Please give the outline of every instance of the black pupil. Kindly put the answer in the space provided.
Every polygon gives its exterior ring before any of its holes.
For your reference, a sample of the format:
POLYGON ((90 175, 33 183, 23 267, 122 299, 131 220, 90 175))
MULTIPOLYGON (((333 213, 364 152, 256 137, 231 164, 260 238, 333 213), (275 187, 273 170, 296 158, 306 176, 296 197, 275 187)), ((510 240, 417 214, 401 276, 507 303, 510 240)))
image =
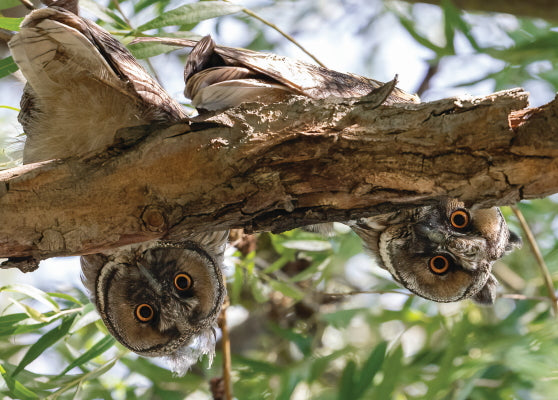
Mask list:
POLYGON ((445 268, 446 264, 446 262, 442 257, 438 257, 434 259, 433 263, 436 269, 441 269, 445 268))
POLYGON ((465 217, 461 214, 458 214, 454 216, 454 223, 455 225, 460 227, 465 225, 466 221, 465 217))
POLYGON ((176 283, 179 288, 183 289, 187 288, 189 284, 189 280, 184 276, 180 276, 176 279, 176 283))
POLYGON ((140 316, 145 319, 150 318, 152 315, 152 310, 147 306, 141 306, 139 312, 140 316))

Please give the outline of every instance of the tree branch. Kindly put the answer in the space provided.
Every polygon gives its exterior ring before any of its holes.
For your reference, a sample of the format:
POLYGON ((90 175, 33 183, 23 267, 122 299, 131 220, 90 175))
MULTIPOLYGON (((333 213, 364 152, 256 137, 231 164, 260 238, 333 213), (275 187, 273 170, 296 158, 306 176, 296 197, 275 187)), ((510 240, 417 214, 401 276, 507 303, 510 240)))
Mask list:
MULTIPOLYGON (((514 203, 521 199, 543 197, 558 191, 558 99, 537 109, 525 109, 528 94, 517 89, 469 100, 449 99, 419 104, 400 104, 376 107, 378 98, 318 100, 296 97, 287 102, 269 105, 247 104, 211 118, 155 130, 143 140, 82 159, 55 160, 23 166, 0 172, 0 255, 4 257, 32 257, 37 260, 60 255, 83 254, 156 238, 170 238, 188 233, 241 227, 250 230, 280 231, 318 222, 338 221, 390 211, 400 207, 424 205, 442 196, 457 197, 472 205, 486 206, 514 203)), ((135 134, 142 128, 133 128, 135 134)))
MULTIPOLYGON (((558 4, 553 0, 533 0, 529 1, 521 0, 494 0, 490 1, 474 0, 452 0, 452 3, 457 7, 465 10, 474 11, 496 12, 512 14, 519 16, 540 18, 548 20, 558 20, 558 4)), ((426 3, 439 5, 443 2, 440 0, 405 0, 406 2, 415 3, 426 3)))

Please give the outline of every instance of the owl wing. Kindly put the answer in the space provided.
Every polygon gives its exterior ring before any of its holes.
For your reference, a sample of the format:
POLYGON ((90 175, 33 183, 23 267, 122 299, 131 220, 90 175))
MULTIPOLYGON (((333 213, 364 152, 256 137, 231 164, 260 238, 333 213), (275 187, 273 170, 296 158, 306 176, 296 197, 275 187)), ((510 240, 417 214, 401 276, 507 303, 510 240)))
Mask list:
MULTIPOLYGON (((274 101, 281 95, 296 94, 314 98, 341 97, 356 97, 366 95, 382 85, 381 82, 355 75, 342 73, 301 61, 273 54, 216 45, 209 35, 198 41, 186 39, 140 38, 136 42, 155 41, 167 44, 193 48, 185 67, 186 96, 194 99, 198 96, 203 97, 209 101, 198 103, 200 108, 216 110, 239 104, 249 98, 249 88, 252 87, 253 98, 266 102, 274 101), (201 95, 202 90, 210 94, 201 95), (239 100, 233 105, 234 98, 239 100)), ((395 88, 385 103, 410 102, 419 102, 418 97, 395 88)))
POLYGON ((100 27, 62 8, 51 7, 34 11, 24 19, 19 31, 9 43, 10 50, 27 81, 22 100, 19 118, 28 137, 24 151, 24 162, 32 162, 46 159, 80 154, 112 144, 115 132, 120 128, 156 122, 166 123, 186 116, 180 104, 173 100, 147 73, 137 62, 127 49, 100 27))

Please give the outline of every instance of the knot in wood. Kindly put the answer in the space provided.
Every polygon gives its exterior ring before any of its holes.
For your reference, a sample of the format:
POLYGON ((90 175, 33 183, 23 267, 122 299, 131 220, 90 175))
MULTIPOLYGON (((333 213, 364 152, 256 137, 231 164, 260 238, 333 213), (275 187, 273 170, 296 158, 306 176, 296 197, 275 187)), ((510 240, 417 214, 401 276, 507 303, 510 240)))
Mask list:
POLYGON ((142 214, 141 218, 144 225, 149 231, 154 232, 162 232, 166 230, 167 226, 167 222, 164 211, 158 207, 154 206, 148 206, 142 214))

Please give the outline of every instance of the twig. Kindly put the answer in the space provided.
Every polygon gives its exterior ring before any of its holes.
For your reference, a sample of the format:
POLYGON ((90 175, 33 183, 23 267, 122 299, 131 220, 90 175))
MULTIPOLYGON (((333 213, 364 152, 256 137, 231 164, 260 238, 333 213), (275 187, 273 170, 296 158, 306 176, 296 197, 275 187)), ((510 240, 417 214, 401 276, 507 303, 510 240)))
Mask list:
MULTIPOLYGON (((116 8, 119 12, 124 20, 128 25, 131 30, 133 30, 133 27, 131 21, 125 14, 121 8, 120 5, 119 0, 112 0, 116 8)), ((153 66, 149 58, 148 57, 145 61, 154 77, 162 86, 162 82, 159 77, 157 72, 153 66)))
POLYGON ((533 300, 543 302, 547 302, 551 300, 547 297, 541 296, 528 296, 521 294, 514 294, 512 293, 506 294, 502 294, 498 295, 498 297, 503 298, 505 298, 513 300, 533 300))
POLYGON ((26 8, 30 10, 34 10, 35 8, 33 4, 28 0, 20 0, 20 1, 26 8))
MULTIPOLYGON (((307 50, 291 36, 274 24, 266 20, 249 9, 243 8, 242 12, 256 19, 275 30, 280 34, 290 41, 310 57, 319 65, 325 68, 327 67, 315 56, 307 50)), ((230 0, 222 0, 226 2, 232 3, 230 0)))
POLYGON ((429 65, 428 69, 423 79, 416 92, 416 93, 419 97, 430 88, 430 84, 432 79, 438 71, 439 67, 439 60, 434 63, 429 65))
POLYGON ((361 294, 400 294, 408 296, 414 296, 414 294, 409 292, 396 290, 357 290, 353 291, 336 293, 318 292, 318 295, 325 297, 340 297, 351 296, 361 294))
POLYGON ((222 342, 223 364, 223 377, 225 389, 225 400, 233 400, 232 390, 231 373, 231 362, 230 341, 228 329, 227 325, 226 312, 229 305, 229 301, 227 296, 223 305, 219 319, 218 324, 222 334, 221 344, 222 342))
POLYGON ((0 28, 0 40, 2 40, 8 43, 15 34, 14 32, 4 29, 0 28))
POLYGON ((535 238, 529 226, 522 213, 515 204, 510 207, 518 219, 518 220, 524 232, 532 252, 536 259, 548 292, 548 296, 551 301, 553 311, 555 317, 558 316, 558 299, 556 296, 554 285, 550 273, 538 246, 535 238))

